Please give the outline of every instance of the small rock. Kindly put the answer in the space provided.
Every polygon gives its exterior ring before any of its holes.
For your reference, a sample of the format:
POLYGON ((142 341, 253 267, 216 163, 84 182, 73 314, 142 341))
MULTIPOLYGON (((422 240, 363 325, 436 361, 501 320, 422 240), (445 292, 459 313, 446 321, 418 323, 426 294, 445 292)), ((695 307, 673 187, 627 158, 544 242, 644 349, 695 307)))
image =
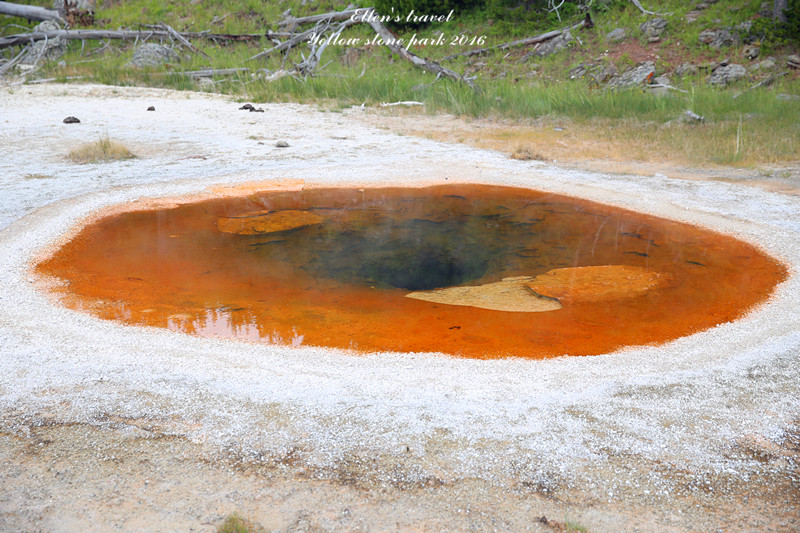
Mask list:
POLYGON ((67 116, 63 121, 63 123, 67 124, 71 124, 80 123, 79 119, 73 116, 67 116))
POLYGON ((155 111, 155 107, 153 106, 149 106, 147 109, 147 111, 155 111))
MULTIPOLYGON (((59 59, 66 53, 68 46, 67 40, 57 37, 56 38, 38 41, 33 44, 30 52, 20 60, 19 65, 21 69, 27 70, 43 62, 53 61, 59 59)), ((34 27, 33 32, 40 32, 57 31, 62 29, 60 25, 53 21, 44 21, 34 27)))
POLYGON ((719 49, 724 46, 731 46, 737 44, 739 39, 737 35, 726 29, 721 29, 717 30, 705 30, 699 34, 698 39, 700 42, 706 44, 715 49, 719 49))
POLYGON ((169 47, 155 43, 146 43, 137 47, 130 62, 127 64, 128 66, 138 68, 159 66, 167 62, 179 60, 179 56, 169 47))
POLYGON ((800 95, 792 94, 779 94, 775 97, 779 100, 786 101, 800 101, 800 95))
POLYGON ((281 140, 276 143, 275 146, 279 148, 284 148, 289 147, 289 144, 285 141, 281 140))
POLYGON ((685 15, 685 18, 687 22, 694 22, 700 17, 701 13, 701 11, 696 10, 692 10, 685 15))
POLYGON ((611 79, 619 74, 619 72, 615 65, 609 63, 603 70, 598 73, 597 77, 598 83, 604 83, 611 79))
POLYGON ((697 10, 703 10, 708 9, 709 5, 706 3, 701 3, 703 2, 699 3, 695 6, 696 11, 697 10))
POLYGON ((661 76, 655 78, 654 81, 655 83, 663 85, 669 85, 671 84, 671 80, 665 75, 661 75, 661 76))
POLYGON ((239 110, 250 110, 250 111, 254 110, 254 106, 251 104, 247 103, 240 107, 239 110))
POLYGON ((713 72, 708 79, 708 83, 713 86, 720 87, 724 87, 745 77, 747 72, 745 68, 741 65, 735 64, 727 64, 729 65, 722 66, 713 71, 713 72))
POLYGON ((651 79, 655 74, 655 66, 653 62, 645 62, 634 68, 611 80, 609 84, 610 87, 621 88, 631 87, 643 84, 651 79))
POLYGON ((684 63, 680 65, 675 69, 675 75, 682 77, 696 75, 698 71, 698 67, 691 63, 684 63))
POLYGON ((796 69, 800 69, 800 55, 799 55, 794 54, 787 57, 787 65, 789 68, 796 69))
POLYGON ((660 40, 667 27, 667 20, 660 18, 655 19, 651 19, 641 24, 640 29, 645 36, 651 41, 656 40, 654 41, 660 40))
POLYGON ((569 31, 565 31, 564 33, 557 37, 549 40, 542 44, 535 50, 534 55, 541 57, 549 56, 561 50, 566 49, 569 44, 573 39, 569 31))
POLYGON ((749 44, 744 47, 743 51, 743 55, 747 58, 752 60, 758 57, 760 53, 760 46, 753 44, 749 44))
POLYGON ((588 71, 588 66, 584 64, 580 64, 569 71, 569 75, 570 79, 574 79, 583 77, 588 71))
POLYGON ((620 42, 626 38, 626 30, 621 28, 617 28, 606 34, 606 40, 613 42, 620 42))
POLYGON ((689 110, 688 110, 682 114, 680 118, 681 122, 689 124, 699 124, 704 122, 704 117, 697 114, 689 110))
POLYGON ((770 70, 774 68, 775 68, 776 64, 775 60, 771 58, 768 58, 758 63, 758 68, 762 70, 770 70))

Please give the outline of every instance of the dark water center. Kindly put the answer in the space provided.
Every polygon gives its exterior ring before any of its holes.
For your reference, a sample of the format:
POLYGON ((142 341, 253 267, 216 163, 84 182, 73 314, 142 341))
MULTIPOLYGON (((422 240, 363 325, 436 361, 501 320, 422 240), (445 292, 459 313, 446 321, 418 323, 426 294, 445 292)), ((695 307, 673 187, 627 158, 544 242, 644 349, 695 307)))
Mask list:
POLYGON ((319 345, 363 350, 436 351, 474 357, 585 355, 605 352, 624 346, 666 341, 734 319, 765 299, 787 272, 784 267, 749 244, 707 230, 586 201, 524 189, 477 185, 457 185, 415 189, 314 189, 299 191, 266 191, 235 197, 216 198, 159 209, 140 209, 101 218, 83 228, 71 241, 37 266, 40 274, 69 282, 54 290, 67 306, 129 324, 157 326, 205 336, 224 336, 297 345, 319 345), (475 306, 474 299, 491 298, 491 306, 529 297, 558 302, 538 313, 475 306), (424 299, 430 290, 437 293, 431 302, 424 299))

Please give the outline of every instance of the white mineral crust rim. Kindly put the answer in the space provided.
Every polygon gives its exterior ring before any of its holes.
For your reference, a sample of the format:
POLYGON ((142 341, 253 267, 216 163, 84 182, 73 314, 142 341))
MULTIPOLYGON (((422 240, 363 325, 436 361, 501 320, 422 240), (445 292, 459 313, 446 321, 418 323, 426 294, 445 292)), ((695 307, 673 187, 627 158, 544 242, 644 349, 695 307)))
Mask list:
MULTIPOLYGON (((401 475, 413 480, 434 473, 445 481, 470 476, 492 479, 521 478, 607 484, 612 491, 616 478, 602 473, 612 454, 633 463, 667 462, 694 471, 716 471, 743 478, 761 469, 759 462, 728 456, 738 437, 753 433, 775 439, 797 414, 800 400, 800 280, 800 212, 796 198, 728 183, 568 171, 539 162, 517 162, 495 152, 395 135, 363 125, 357 109, 331 114, 294 104, 261 104, 267 113, 249 114, 227 97, 153 89, 46 85, 0 89, 0 198, 0 422, 11 431, 47 413, 57 421, 102 424, 103 416, 170 419, 174 434, 236 453, 279 454, 296 447, 307 464, 323 471, 344 458, 398 456, 407 446, 416 462, 405 461, 401 475), (214 185, 304 179, 309 186, 413 186, 462 182, 516 186, 567 194, 707 227, 755 243, 790 266, 791 275, 766 303, 742 319, 659 346, 632 347, 607 355, 543 360, 507 359, 484 361, 433 354, 387 353, 356 355, 328 348, 289 347, 193 337, 160 329, 124 326, 60 307, 31 282, 30 261, 89 213, 133 200, 197 194, 214 185), (141 157, 116 164, 76 165, 64 160, 69 148, 108 134, 141 157), (63 125, 67 115, 79 116, 81 125, 63 125), (290 149, 274 149, 277 139, 287 139, 290 149)), ((373 476, 390 476, 394 462, 376 458, 373 476)))

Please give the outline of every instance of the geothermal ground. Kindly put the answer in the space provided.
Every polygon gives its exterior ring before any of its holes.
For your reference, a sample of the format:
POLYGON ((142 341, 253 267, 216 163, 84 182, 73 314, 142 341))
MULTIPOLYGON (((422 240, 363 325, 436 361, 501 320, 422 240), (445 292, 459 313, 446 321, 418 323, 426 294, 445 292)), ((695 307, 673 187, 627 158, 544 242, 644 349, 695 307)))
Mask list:
POLYGON ((662 531, 730 530, 793 531, 800 529, 800 213, 798 197, 736 182, 611 174, 512 160, 497 152, 397 135, 374 126, 381 117, 359 107, 336 114, 298 105, 260 105, 265 113, 249 113, 227 97, 152 89, 45 85, 0 87, 0 529, 26 531, 212 531, 234 510, 273 531, 341 530, 662 531), (29 266, 94 213, 136 200, 236 193, 262 186, 273 187, 423 185, 464 182, 520 186, 577 196, 707 227, 756 244, 789 266, 790 274, 765 304, 738 320, 659 346, 638 347, 600 356, 543 360, 508 359, 485 361, 417 353, 356 354, 323 348, 278 346, 193 337, 164 330, 124 326, 60 307, 43 291, 29 266), (107 137, 125 144, 138 158, 112 163, 79 165, 66 159, 73 147, 107 137), (80 124, 63 124, 67 116, 79 117, 80 124))

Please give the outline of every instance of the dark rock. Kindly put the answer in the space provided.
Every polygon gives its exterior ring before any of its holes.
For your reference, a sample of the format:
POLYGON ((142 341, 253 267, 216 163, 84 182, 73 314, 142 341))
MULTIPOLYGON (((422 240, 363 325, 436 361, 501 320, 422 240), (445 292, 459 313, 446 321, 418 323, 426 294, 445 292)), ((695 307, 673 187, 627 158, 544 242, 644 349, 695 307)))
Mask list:
POLYGON ((741 65, 735 64, 729 64, 715 69, 708 79, 708 83, 713 86, 720 87, 724 87, 745 77, 747 72, 745 68, 741 65))
POLYGON ((71 124, 80 123, 79 119, 73 116, 67 116, 63 121, 63 123, 67 124, 71 124))
POLYGON ((131 67, 141 68, 146 67, 155 67, 171 61, 177 61, 181 58, 172 49, 166 46, 155 43, 146 43, 139 46, 134 52, 132 59, 127 65, 131 67))
POLYGON ((660 40, 667 27, 667 22, 665 19, 659 18, 657 19, 651 19, 641 24, 640 29, 642 32, 649 40, 654 41, 660 40))
POLYGON ((149 106, 147 109, 147 111, 155 111, 155 107, 153 106, 149 106))
POLYGON ((247 110, 252 111, 255 109, 253 105, 248 103, 240 107, 239 110, 247 110))
POLYGON ((606 34, 606 40, 613 42, 620 42, 626 38, 626 30, 621 28, 617 28, 606 34))
POLYGON ((275 146, 279 148, 284 148, 289 147, 289 144, 285 141, 281 140, 276 143, 275 146))

